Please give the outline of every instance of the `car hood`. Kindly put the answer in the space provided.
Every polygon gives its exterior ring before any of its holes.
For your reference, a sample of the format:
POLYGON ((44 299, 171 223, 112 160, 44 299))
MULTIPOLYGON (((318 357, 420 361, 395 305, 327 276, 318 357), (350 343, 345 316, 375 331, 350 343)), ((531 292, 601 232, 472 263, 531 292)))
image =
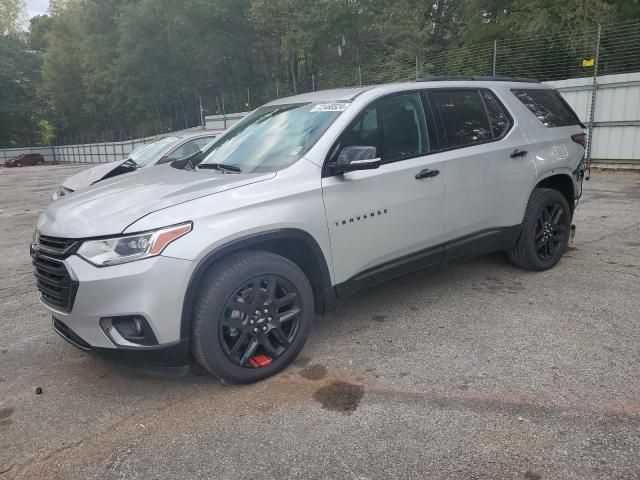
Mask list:
POLYGON ((64 180, 62 186, 74 191, 85 188, 102 179, 106 175, 119 166, 123 164, 126 160, 118 160, 116 161, 97 165, 77 173, 64 180))
POLYGON ((143 169, 129 174, 111 178, 97 184, 91 188, 60 199, 52 203, 39 218, 37 228, 44 235, 68 238, 85 238, 117 234, 122 232, 130 225, 144 216, 180 203, 273 178, 277 173, 226 174, 211 170, 201 171, 179 170, 166 165, 148 169, 143 169))

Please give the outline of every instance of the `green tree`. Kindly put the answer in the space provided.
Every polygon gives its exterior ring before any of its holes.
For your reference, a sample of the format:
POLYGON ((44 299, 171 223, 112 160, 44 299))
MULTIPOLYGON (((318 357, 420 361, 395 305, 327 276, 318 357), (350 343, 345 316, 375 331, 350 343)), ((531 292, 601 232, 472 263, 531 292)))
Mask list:
POLYGON ((14 34, 18 32, 24 23, 24 4, 23 0, 0 0, 0 35, 14 34))
POLYGON ((47 45, 47 40, 46 36, 51 29, 52 23, 52 18, 47 15, 38 15, 31 18, 29 22, 30 23, 28 39, 30 48, 39 52, 45 52, 47 45))
POLYGON ((209 114, 253 108, 275 97, 316 89, 408 79, 433 73, 492 74, 494 44, 497 40, 497 73, 549 79, 591 74, 579 62, 593 56, 596 26, 604 23, 601 48, 601 72, 615 73, 639 68, 640 54, 625 39, 640 35, 640 26, 628 21, 619 29, 606 24, 640 18, 640 0, 327 0, 71 0, 50 0, 50 15, 32 18, 28 32, 21 31, 21 0, 0 0, 0 49, 0 108, 5 112, 0 136, 5 142, 34 141, 53 135, 86 141, 95 138, 95 133, 112 132, 115 138, 161 132, 198 124, 201 100, 209 114))
POLYGON ((27 44, 20 34, 0 35, 0 145, 21 145, 36 144, 40 142, 37 120, 36 81, 39 68, 39 60, 37 56, 28 50, 27 44))

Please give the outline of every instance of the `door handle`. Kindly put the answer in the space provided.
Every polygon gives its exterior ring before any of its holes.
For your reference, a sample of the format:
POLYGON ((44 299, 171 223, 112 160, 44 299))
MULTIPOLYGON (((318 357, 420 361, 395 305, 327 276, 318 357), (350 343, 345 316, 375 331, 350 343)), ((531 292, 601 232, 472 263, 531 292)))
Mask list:
POLYGON ((418 172, 415 176, 416 179, 420 179, 432 177, 439 175, 439 170, 422 169, 419 173, 418 172))
POLYGON ((515 158, 524 156, 528 154, 529 153, 525 150, 521 150, 516 148, 510 155, 510 158, 515 158))

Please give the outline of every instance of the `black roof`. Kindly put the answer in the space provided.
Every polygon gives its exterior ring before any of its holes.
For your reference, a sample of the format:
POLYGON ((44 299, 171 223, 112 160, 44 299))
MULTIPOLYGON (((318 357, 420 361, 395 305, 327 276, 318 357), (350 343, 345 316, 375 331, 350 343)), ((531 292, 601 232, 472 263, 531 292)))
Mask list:
POLYGON ((515 82, 536 83, 540 83, 538 80, 527 78, 500 76, 461 76, 436 75, 429 77, 425 77, 414 80, 414 82, 423 82, 446 81, 492 81, 515 82))

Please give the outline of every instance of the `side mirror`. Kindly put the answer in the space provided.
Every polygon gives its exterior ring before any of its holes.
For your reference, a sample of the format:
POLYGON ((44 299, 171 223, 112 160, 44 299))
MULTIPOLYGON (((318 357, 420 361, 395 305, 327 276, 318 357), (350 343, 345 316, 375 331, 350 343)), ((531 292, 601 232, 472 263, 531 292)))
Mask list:
POLYGON ((335 163, 331 166, 334 173, 339 174, 351 171, 370 169, 377 169, 382 163, 381 159, 378 155, 376 147, 370 146, 348 146, 341 150, 335 163))

